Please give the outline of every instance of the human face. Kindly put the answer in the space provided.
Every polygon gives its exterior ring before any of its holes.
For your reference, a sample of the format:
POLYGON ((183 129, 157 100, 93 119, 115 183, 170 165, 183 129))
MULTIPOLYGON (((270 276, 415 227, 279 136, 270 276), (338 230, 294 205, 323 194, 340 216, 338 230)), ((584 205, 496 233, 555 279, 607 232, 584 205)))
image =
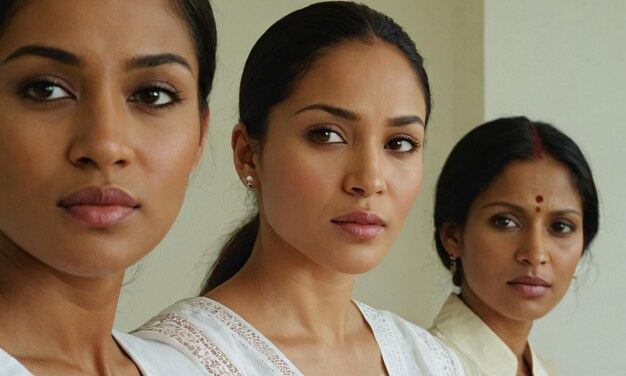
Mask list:
POLYGON ((32 261, 72 275, 99 276, 121 271, 142 257, 160 241, 176 217, 185 193, 189 175, 200 154, 202 126, 198 107, 197 80, 198 69, 193 44, 186 25, 167 0, 114 1, 28 0, 10 20, 0 38, 0 210, 0 251, 9 257, 32 256, 32 261))
POLYGON ((456 254, 462 261, 464 276, 461 288, 461 293, 466 302, 484 321, 501 320, 532 321, 545 315, 559 302, 568 289, 583 249, 583 215, 581 198, 576 189, 571 174, 565 165, 547 155, 542 158, 529 161, 512 161, 494 181, 471 204, 467 221, 462 230, 460 246, 456 254))
POLYGON ((397 48, 380 41, 370 45, 355 42, 339 46, 320 58, 299 82, 293 94, 270 111, 266 138, 255 158, 258 182, 257 189, 261 218, 261 239, 271 239, 288 250, 281 255, 288 258, 288 251, 304 256, 304 262, 342 273, 352 274, 365 272, 379 263, 394 241, 418 193, 422 180, 422 146, 424 138, 425 97, 415 72, 407 59, 397 48))

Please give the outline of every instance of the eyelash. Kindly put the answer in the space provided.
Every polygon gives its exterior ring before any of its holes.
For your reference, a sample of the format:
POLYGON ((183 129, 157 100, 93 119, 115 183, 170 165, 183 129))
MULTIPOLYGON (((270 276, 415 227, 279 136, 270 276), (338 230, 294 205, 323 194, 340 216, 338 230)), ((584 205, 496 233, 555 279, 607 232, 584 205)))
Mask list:
MULTIPOLYGON (((320 126, 312 128, 307 131, 307 138, 316 143, 322 146, 328 146, 346 142, 339 132, 332 127, 327 125, 320 125, 320 126), (336 134, 340 139, 341 137, 342 142, 326 142, 318 140, 316 137, 325 132, 332 133, 336 134)), ((422 145, 421 141, 407 135, 403 135, 401 136, 395 137, 385 143, 385 148, 401 155, 404 156, 412 154, 420 150, 422 145), (408 142, 411 146, 411 150, 405 151, 397 151, 387 147, 392 141, 408 142)))
POLYGON ((185 100, 182 96, 182 91, 178 90, 172 85, 168 83, 162 82, 153 82, 143 87, 135 92, 129 97, 129 101, 138 103, 142 105, 145 105, 153 109, 165 109, 176 105, 185 100), (143 102, 141 100, 137 100, 131 99, 136 96, 142 93, 146 93, 151 91, 155 91, 164 93, 172 99, 167 103, 157 105, 153 105, 149 103, 143 102))
MULTIPOLYGON (((20 86, 17 91, 18 95, 27 100, 40 104, 45 105, 68 99, 74 99, 75 95, 66 86, 61 79, 51 76, 38 76, 29 80, 20 86), (46 86, 50 87, 53 86, 59 88, 68 94, 68 96, 52 99, 44 99, 34 96, 29 92, 39 86, 41 87, 46 86)), ((136 91, 129 97, 129 101, 145 105, 154 109, 164 109, 175 105, 185 100, 182 96, 182 91, 175 89, 172 84, 161 82, 155 82, 147 85, 136 91), (132 99, 140 94, 149 92, 154 91, 164 93, 170 97, 172 101, 158 105, 152 105, 149 103, 143 102, 139 99, 132 99)))
POLYGON ((38 76, 29 80, 20 86, 17 91, 19 95, 23 98, 34 102, 40 104, 50 104, 59 101, 66 100, 70 98, 74 98, 74 95, 72 93, 61 80, 55 77, 51 76, 38 76), (58 87, 67 93, 70 97, 65 97, 54 99, 44 99, 38 98, 30 94, 29 91, 41 85, 52 86, 58 87))

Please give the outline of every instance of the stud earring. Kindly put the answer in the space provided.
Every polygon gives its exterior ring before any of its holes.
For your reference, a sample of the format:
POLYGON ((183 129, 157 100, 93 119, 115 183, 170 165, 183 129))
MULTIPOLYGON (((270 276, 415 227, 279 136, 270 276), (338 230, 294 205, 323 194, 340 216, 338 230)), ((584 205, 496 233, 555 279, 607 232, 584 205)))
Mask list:
POLYGON ((247 188, 252 189, 253 187, 253 177, 249 175, 247 176, 246 177, 246 184, 245 184, 247 188))
POLYGON ((457 271, 456 256, 452 254, 450 254, 449 257, 450 270, 453 276, 456 275, 457 271))

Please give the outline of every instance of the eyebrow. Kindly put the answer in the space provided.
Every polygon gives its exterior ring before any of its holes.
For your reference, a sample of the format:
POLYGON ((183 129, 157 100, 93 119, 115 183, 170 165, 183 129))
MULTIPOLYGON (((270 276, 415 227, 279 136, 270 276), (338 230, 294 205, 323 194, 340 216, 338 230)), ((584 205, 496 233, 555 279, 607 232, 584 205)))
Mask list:
MULTIPOLYGON (((314 110, 319 110, 324 111, 338 117, 354 122, 361 120, 361 117, 355 112, 342 108, 325 104, 318 104, 320 103, 306 106, 295 112, 294 115, 307 111, 314 110)), ((407 116, 401 116, 390 120, 390 124, 393 126, 406 126, 412 124, 418 124, 425 126, 424 121, 417 115, 409 115, 407 116)))
MULTIPOLYGON (((77 56, 69 52, 59 48, 39 45, 27 45, 17 49, 6 58, 0 65, 3 65, 12 60, 25 56, 38 56, 54 60, 68 65, 77 66, 81 66, 81 59, 77 56)), ((164 54, 146 55, 132 58, 128 64, 128 69, 137 69, 151 67, 168 64, 179 64, 191 72, 192 70, 190 63, 180 55, 166 53, 164 54)))
MULTIPOLYGON (((507 202, 501 201, 497 201, 482 206, 480 209, 483 209, 496 206, 508 207, 514 211, 519 212, 524 212, 524 209, 520 206, 507 202)), ((581 213, 574 209, 564 209, 560 210, 557 210, 550 212, 557 215, 574 214, 582 217, 581 213)))
POLYGON ((1 62, 1 66, 12 60, 25 56, 38 56, 50 59, 69 65, 78 66, 81 64, 81 60, 75 55, 67 51, 58 48, 39 45, 27 45, 17 49, 1 62))
POLYGON ((135 57, 129 62, 128 67, 130 69, 137 69, 169 64, 178 64, 182 66, 191 72, 192 72, 192 68, 190 63, 186 59, 179 55, 167 53, 168 54, 163 54, 147 55, 143 56, 135 57))

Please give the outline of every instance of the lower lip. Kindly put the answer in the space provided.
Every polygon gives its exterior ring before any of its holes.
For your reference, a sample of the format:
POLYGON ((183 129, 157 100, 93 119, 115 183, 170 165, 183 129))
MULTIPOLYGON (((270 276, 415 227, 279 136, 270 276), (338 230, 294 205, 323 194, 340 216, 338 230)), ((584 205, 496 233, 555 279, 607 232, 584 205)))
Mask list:
POLYGON ((135 210, 134 207, 115 205, 74 205, 63 208, 71 217, 86 225, 94 227, 105 227, 117 224, 123 222, 128 219, 135 210))
POLYGON ((522 295, 526 297, 539 297, 545 294, 548 289, 548 286, 539 285, 521 284, 513 283, 508 284, 518 292, 522 295))
POLYGON ((372 239, 376 237, 382 232, 384 227, 382 225, 366 224, 362 224, 343 222, 338 223, 336 222, 332 222, 341 228, 345 232, 353 237, 357 239, 367 240, 372 239))

